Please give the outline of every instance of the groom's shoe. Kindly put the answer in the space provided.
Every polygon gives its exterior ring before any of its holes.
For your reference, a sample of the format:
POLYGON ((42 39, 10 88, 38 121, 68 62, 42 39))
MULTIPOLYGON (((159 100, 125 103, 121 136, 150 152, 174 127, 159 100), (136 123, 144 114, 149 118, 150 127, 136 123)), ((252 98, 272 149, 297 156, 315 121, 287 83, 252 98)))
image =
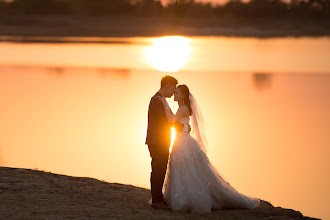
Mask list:
POLYGON ((162 202, 153 202, 152 204, 151 202, 151 207, 152 207, 156 209, 170 210, 169 209, 169 207, 162 202))

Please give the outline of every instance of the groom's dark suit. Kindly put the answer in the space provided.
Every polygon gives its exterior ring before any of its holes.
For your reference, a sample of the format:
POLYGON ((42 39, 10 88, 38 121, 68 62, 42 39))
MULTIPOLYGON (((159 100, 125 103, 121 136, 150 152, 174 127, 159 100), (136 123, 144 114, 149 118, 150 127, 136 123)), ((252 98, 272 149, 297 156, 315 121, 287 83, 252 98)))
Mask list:
POLYGON ((171 142, 171 127, 175 126, 176 129, 181 131, 184 127, 183 124, 177 123, 173 124, 169 123, 165 112, 165 108, 161 100, 158 98, 163 96, 158 92, 151 98, 149 106, 148 115, 148 124, 147 135, 146 140, 152 160, 151 164, 152 168, 151 177, 151 184, 152 202, 158 202, 163 201, 162 189, 166 172, 169 154, 169 150, 171 142))

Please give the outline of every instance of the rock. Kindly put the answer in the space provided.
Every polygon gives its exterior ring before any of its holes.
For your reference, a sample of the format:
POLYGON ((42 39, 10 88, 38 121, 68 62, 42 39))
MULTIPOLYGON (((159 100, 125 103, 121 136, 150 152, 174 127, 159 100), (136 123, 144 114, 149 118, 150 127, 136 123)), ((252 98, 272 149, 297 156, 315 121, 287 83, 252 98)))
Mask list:
POLYGON ((304 216, 299 212, 294 210, 278 207, 274 207, 268 202, 262 200, 258 208, 250 210, 213 210, 211 214, 206 215, 202 215, 164 210, 156 210, 150 207, 147 202, 150 198, 150 190, 129 185, 105 182, 90 178, 65 176, 42 171, 4 167, 0 167, 0 219, 61 219, 65 218, 94 219, 151 219, 222 219, 226 220, 235 219, 266 219, 270 220, 281 219, 313 219, 304 216))

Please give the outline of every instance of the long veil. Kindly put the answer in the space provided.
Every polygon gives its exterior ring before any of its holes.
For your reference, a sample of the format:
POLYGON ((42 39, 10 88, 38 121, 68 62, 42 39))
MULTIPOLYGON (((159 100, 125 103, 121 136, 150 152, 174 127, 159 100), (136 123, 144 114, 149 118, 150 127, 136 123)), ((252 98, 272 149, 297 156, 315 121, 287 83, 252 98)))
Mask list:
POLYGON ((192 112, 192 134, 199 144, 204 152, 206 153, 207 140, 206 139, 204 131, 204 121, 199 107, 194 96, 190 93, 189 95, 192 112))

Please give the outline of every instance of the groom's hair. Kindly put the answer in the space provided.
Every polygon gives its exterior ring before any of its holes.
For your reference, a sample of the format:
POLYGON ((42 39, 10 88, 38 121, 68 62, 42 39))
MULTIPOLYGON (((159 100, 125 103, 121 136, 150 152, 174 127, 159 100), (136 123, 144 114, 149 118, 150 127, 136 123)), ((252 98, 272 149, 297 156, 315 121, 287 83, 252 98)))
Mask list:
POLYGON ((163 77, 161 81, 161 88, 163 88, 167 85, 169 84, 173 84, 177 85, 178 84, 178 80, 171 76, 166 75, 166 76, 163 77))

